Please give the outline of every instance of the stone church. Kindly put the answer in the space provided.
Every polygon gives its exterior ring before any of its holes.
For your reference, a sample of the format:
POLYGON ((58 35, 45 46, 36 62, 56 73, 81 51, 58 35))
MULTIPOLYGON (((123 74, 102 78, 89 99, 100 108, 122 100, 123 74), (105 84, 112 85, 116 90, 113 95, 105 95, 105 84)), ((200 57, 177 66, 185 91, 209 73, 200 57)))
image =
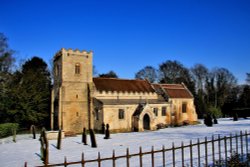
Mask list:
POLYGON ((111 132, 126 132, 135 131, 156 130, 159 126, 180 125, 197 121, 197 115, 195 109, 193 96, 184 84, 153 84, 146 80, 106 78, 93 78, 92 70, 93 64, 92 65, 93 53, 85 51, 62 49, 54 55, 54 82, 51 101, 51 128, 54 130, 61 129, 66 133, 81 133, 84 127, 87 129, 101 130, 103 124, 109 124, 111 132))

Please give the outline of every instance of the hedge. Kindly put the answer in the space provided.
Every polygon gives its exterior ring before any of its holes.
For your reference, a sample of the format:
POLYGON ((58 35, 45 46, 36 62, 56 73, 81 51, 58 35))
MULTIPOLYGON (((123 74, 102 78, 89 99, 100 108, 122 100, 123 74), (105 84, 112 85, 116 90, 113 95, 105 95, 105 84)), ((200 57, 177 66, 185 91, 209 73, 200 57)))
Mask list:
POLYGON ((13 134, 13 130, 15 129, 17 130, 19 126, 17 123, 3 123, 5 124, 0 124, 0 138, 7 137, 7 136, 11 136, 13 134))

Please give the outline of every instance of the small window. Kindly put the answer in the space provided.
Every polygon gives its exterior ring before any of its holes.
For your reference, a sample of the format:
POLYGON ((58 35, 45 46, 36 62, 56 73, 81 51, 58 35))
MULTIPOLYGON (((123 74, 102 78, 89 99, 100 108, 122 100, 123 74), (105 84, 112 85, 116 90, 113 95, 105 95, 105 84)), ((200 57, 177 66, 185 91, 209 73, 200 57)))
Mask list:
POLYGON ((155 116, 158 116, 158 108, 153 108, 153 113, 154 111, 155 116))
POLYGON ((125 117, 124 113, 125 115, 124 109, 119 109, 119 116, 118 114, 119 119, 124 119, 125 117))
POLYGON ((187 111, 187 103, 182 103, 182 113, 186 113, 187 111))
POLYGON ((58 76, 59 74, 59 65, 56 65, 55 68, 55 76, 58 76))
POLYGON ((98 109, 95 109, 95 120, 99 120, 99 113, 98 109))
POLYGON ((80 74, 80 64, 78 62, 75 66, 75 74, 80 74))
POLYGON ((76 117, 79 117, 79 112, 76 112, 76 117))
POLYGON ((162 107, 162 116, 166 116, 166 107, 162 107))

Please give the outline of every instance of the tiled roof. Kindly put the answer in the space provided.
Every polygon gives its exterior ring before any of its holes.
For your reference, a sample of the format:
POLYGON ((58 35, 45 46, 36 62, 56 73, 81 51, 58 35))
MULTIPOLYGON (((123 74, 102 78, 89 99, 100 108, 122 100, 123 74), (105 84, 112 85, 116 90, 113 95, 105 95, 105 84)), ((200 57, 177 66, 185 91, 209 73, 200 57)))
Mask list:
POLYGON ((93 78, 94 83, 97 90, 100 91, 108 91, 127 92, 148 92, 146 93, 153 92, 151 93, 155 92, 151 85, 148 81, 144 80, 129 80, 125 79, 109 78, 93 78))
POLYGON ((161 87, 170 99, 171 98, 193 98, 193 96, 186 87, 182 84, 153 84, 153 85, 156 89, 160 89, 158 88, 161 87))

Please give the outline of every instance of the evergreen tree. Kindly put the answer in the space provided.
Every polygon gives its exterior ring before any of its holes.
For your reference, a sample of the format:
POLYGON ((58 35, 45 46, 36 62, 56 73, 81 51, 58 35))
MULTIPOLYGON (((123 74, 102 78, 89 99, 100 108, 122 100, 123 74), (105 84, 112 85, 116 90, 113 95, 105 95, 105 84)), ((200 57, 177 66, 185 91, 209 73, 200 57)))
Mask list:
POLYGON ((22 66, 21 72, 16 72, 13 77, 12 89, 12 103, 11 110, 9 110, 9 115, 12 116, 13 121, 20 123, 24 127, 28 127, 33 124, 40 126, 44 126, 49 125, 50 101, 50 91, 51 85, 50 74, 48 70, 47 65, 42 59, 37 57, 33 57, 33 58, 25 62, 22 66))
POLYGON ((9 94, 9 90, 8 87, 10 83, 11 77, 12 66, 14 62, 14 58, 13 55, 14 51, 10 49, 9 49, 7 41, 7 39, 3 33, 0 33, 0 123, 8 122, 9 121, 7 112, 10 104, 9 94))
POLYGON ((112 71, 110 71, 107 73, 99 74, 99 77, 106 78, 118 78, 118 76, 115 72, 111 70, 112 71))

